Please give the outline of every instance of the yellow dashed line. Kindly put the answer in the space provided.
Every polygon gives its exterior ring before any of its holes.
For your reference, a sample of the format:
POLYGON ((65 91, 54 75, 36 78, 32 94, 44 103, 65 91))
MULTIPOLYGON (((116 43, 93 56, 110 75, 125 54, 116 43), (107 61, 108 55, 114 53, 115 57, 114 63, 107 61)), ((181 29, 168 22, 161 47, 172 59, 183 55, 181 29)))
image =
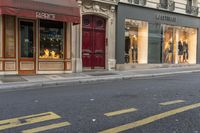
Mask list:
POLYGON ((61 118, 60 116, 52 112, 48 112, 44 113, 38 114, 26 116, 15 118, 5 120, 1 120, 0 123, 0 131, 3 130, 11 128, 13 128, 26 125, 32 124, 45 121, 57 119, 61 118))
POLYGON ((159 104, 163 106, 171 105, 174 104, 186 102, 183 100, 174 100, 176 101, 171 101, 160 103, 159 104))
POLYGON ((123 114, 133 112, 138 110, 134 108, 129 108, 131 109, 126 109, 113 112, 105 113, 104 115, 109 117, 123 114))
POLYGON ((99 132, 100 133, 116 133, 124 131, 135 128, 141 126, 148 124, 161 119, 180 113, 200 107, 200 103, 195 103, 197 104, 194 104, 186 106, 172 110, 159 114, 151 116, 141 120, 139 120, 135 122, 130 123, 116 127, 109 129, 99 132))
POLYGON ((68 122, 63 122, 61 123, 53 124, 45 126, 43 126, 39 127, 26 130, 22 131, 22 133, 36 133, 49 130, 63 127, 68 126, 71 124, 68 122))

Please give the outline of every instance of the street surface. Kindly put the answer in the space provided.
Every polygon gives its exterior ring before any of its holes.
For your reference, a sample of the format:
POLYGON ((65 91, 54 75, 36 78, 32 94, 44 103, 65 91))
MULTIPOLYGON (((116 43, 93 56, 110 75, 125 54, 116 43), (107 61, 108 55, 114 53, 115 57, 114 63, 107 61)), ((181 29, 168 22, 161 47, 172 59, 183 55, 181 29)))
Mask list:
POLYGON ((167 76, 150 78, 144 78, 125 80, 115 80, 107 82, 102 82, 86 84, 70 84, 66 86, 49 87, 32 89, 12 90, 7 91, 5 90, 0 90, 0 133, 34 133, 38 132, 55 133, 113 133, 117 132, 130 133, 200 133, 200 73, 193 73, 191 74, 184 74, 167 76))

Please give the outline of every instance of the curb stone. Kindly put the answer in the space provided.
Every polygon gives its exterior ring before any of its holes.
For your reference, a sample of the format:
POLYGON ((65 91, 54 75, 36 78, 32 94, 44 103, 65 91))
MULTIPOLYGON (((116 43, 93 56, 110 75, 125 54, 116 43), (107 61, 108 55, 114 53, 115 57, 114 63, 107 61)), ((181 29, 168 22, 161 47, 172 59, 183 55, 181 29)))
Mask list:
POLYGON ((161 76, 170 75, 182 74, 191 73, 200 72, 200 70, 193 70, 189 71, 180 71, 172 72, 152 74, 144 74, 128 75, 124 75, 120 74, 116 75, 99 77, 89 77, 78 79, 77 78, 69 80, 56 80, 52 81, 34 82, 21 82, 8 84, 4 84, 0 85, 0 90, 10 90, 30 88, 49 87, 62 86, 72 84, 87 84, 91 83, 109 81, 118 80, 122 80, 138 78, 157 77, 161 76))

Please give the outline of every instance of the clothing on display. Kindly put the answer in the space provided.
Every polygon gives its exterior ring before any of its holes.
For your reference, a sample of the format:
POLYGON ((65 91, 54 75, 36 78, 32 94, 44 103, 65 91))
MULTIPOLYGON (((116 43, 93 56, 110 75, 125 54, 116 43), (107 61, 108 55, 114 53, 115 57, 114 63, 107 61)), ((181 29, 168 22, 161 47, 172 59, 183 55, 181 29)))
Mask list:
POLYGON ((168 44, 168 46, 165 50, 165 63, 172 63, 173 53, 173 43, 170 41, 168 44))
POLYGON ((188 58, 188 45, 184 40, 183 45, 183 62, 187 62, 188 58))
POLYGON ((182 59, 183 51, 183 45, 181 41, 179 41, 178 44, 178 54, 179 60, 178 58, 178 63, 182 63, 182 59))
POLYGON ((138 63, 138 50, 137 41, 137 37, 138 36, 134 35, 130 37, 131 39, 131 44, 129 45, 131 45, 130 49, 131 53, 130 51, 130 56, 133 56, 131 57, 132 59, 133 64, 134 63, 138 63))

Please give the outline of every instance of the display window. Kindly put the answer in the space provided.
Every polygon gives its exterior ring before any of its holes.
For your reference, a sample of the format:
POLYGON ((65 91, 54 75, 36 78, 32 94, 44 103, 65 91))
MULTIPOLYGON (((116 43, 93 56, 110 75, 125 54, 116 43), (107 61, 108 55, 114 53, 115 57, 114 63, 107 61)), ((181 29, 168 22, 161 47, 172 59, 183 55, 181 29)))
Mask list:
POLYGON ((64 55, 64 33, 63 22, 50 21, 44 20, 40 20, 40 53, 39 58, 42 59, 63 59, 64 55))
POLYGON ((196 62, 196 57, 197 39, 197 29, 193 28, 183 27, 178 26, 162 25, 163 29, 163 62, 171 64, 171 63, 178 64, 184 63, 195 64, 196 62))
POLYGON ((147 63, 148 43, 148 23, 144 21, 135 20, 129 19, 125 19, 125 63, 135 63, 142 64, 147 63))

